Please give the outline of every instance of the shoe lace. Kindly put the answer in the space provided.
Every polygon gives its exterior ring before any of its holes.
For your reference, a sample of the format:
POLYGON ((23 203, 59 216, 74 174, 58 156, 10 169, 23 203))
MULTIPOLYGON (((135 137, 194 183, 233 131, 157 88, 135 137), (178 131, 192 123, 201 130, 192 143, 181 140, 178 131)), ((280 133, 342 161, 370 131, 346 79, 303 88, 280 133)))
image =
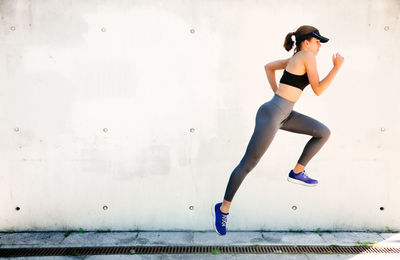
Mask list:
POLYGON ((227 216, 222 214, 222 222, 221 224, 224 228, 226 226, 227 218, 227 216))
POLYGON ((307 172, 303 171, 303 174, 305 178, 309 178, 309 176, 305 173, 307 172))

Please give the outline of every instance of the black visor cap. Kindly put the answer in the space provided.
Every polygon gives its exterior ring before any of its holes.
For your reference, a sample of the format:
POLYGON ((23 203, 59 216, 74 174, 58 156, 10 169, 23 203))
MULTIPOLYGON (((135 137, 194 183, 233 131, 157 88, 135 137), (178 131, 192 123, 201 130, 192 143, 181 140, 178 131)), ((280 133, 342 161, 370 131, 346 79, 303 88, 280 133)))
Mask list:
POLYGON ((325 37, 321 36, 318 30, 314 30, 314 31, 305 35, 300 36, 298 40, 297 38, 297 41, 301 41, 307 39, 311 37, 314 37, 318 39, 321 43, 325 43, 329 41, 329 39, 325 37))
POLYGON ((314 37, 320 40, 320 42, 325 43, 329 41, 329 39, 325 37, 321 36, 318 30, 316 30, 312 32, 313 37, 314 37))

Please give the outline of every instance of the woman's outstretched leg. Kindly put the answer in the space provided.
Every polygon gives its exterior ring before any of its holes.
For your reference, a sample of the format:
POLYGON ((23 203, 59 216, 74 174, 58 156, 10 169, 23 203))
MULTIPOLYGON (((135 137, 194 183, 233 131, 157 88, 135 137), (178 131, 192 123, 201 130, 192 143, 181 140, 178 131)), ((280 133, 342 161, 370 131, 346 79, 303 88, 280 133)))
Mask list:
POLYGON ((232 171, 225 193, 223 203, 217 203, 211 210, 213 215, 215 231, 220 235, 226 235, 226 224, 230 205, 233 198, 240 185, 249 172, 255 167, 267 149, 279 128, 280 124, 279 117, 273 114, 279 112, 277 107, 270 103, 266 103, 258 110, 256 118, 256 125, 252 136, 246 150, 245 154, 237 167, 232 171))

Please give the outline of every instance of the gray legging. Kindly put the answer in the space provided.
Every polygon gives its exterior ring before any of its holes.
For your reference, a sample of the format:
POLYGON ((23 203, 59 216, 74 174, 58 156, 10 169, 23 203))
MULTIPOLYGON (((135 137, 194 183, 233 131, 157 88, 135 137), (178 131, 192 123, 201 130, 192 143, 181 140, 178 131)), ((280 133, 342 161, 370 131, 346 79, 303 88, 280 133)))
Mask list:
POLYGON ((273 98, 268 102, 264 103, 257 111, 255 129, 247 148, 246 152, 239 164, 233 171, 231 175, 225 192, 224 199, 231 202, 240 185, 249 172, 255 167, 271 143, 278 129, 282 129, 288 131, 296 133, 305 134, 313 136, 306 145, 298 161, 299 164, 306 166, 311 159, 320 149, 328 139, 330 135, 330 131, 325 125, 314 119, 297 112, 293 110, 294 102, 289 101, 275 94, 273 98))

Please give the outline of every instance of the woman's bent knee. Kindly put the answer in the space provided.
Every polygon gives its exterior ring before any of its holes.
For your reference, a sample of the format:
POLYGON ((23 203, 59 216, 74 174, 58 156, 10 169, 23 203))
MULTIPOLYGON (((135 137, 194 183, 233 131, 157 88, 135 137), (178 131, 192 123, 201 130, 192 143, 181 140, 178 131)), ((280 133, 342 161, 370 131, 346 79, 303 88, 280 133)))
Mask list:
POLYGON ((327 127, 326 126, 322 132, 322 137, 325 137, 323 138, 328 139, 330 137, 331 133, 330 129, 327 127))
POLYGON ((331 132, 329 128, 325 126, 322 126, 315 130, 314 138, 315 137, 320 137, 318 138, 328 139, 330 136, 331 132))

